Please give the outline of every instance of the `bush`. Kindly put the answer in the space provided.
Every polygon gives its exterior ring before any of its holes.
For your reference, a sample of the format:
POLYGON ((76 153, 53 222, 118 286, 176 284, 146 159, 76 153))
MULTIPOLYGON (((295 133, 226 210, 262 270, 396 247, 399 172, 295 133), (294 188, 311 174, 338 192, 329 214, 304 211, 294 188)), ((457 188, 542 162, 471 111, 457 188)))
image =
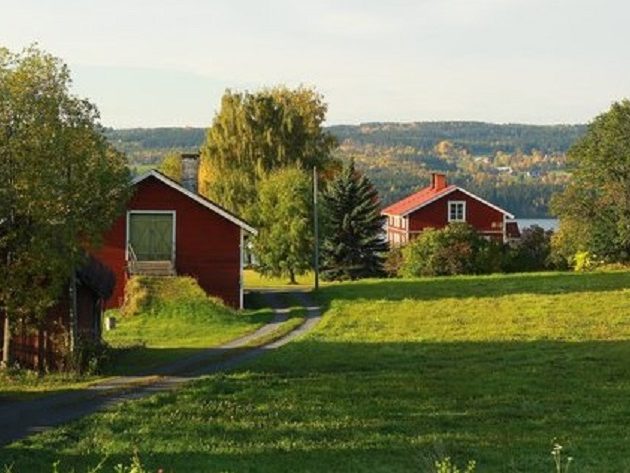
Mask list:
POLYGON ((535 225, 529 228, 526 228, 522 231, 520 240, 509 249, 505 264, 505 271, 526 272, 552 269, 557 266, 551 258, 552 239, 553 231, 549 230, 545 231, 542 227, 535 225))
POLYGON ((72 353, 68 352, 64 357, 60 371, 73 372, 79 374, 91 375, 100 374, 105 366, 112 361, 112 350, 106 342, 79 338, 77 345, 72 353))
POLYGON ((386 257, 383 267, 386 274, 390 277, 396 277, 400 274, 401 268, 403 264, 403 255, 401 247, 391 247, 388 251, 386 257))
POLYGON ((502 245, 484 240, 470 225, 462 223, 456 223, 439 230, 428 229, 423 232, 406 246, 402 249, 403 262, 399 273, 406 277, 469 274, 486 273, 500 271, 502 267, 503 253, 502 245))

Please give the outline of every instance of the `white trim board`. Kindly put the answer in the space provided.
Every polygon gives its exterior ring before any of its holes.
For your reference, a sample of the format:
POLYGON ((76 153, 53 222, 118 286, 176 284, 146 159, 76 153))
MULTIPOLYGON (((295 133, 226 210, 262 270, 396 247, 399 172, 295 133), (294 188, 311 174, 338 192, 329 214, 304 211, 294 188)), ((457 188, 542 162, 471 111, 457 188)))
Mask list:
MULTIPOLYGON (((407 211, 396 215, 406 216, 440 199, 449 195, 458 190, 470 197, 502 213, 510 219, 515 219, 514 215, 499 207, 489 202, 462 188, 456 186, 447 192, 442 193, 438 194, 432 198, 413 208, 407 211)), ((383 214, 386 215, 390 215, 394 216, 396 214, 383 214)))
POLYGON ((134 186, 146 179, 150 177, 154 177, 163 183, 185 195, 203 206, 211 210, 250 233, 254 235, 258 234, 257 230, 242 220, 227 211, 216 204, 201 196, 188 190, 179 184, 169 178, 154 170, 152 170, 145 174, 135 178, 130 182, 134 186))

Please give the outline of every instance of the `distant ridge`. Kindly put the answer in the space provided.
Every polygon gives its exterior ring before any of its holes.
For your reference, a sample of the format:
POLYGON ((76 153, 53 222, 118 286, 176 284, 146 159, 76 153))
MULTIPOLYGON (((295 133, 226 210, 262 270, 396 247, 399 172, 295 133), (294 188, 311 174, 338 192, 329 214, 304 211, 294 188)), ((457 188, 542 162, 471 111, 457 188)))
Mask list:
MULTIPOLYGON (((535 149, 548 153, 559 152, 564 153, 586 131, 586 125, 580 124, 539 125, 525 124, 501 124, 473 121, 428 121, 424 122, 368 122, 357 125, 334 125, 326 128, 342 142, 349 140, 359 145, 368 144, 383 146, 411 146, 422 149, 430 149, 442 140, 447 140, 458 146, 466 148, 473 154, 488 154, 498 151, 513 152, 517 151, 530 152, 535 149)), ((120 149, 130 154, 143 149, 163 150, 176 149, 188 150, 200 148, 205 138, 207 128, 185 127, 162 127, 154 128, 106 129, 105 134, 112 143, 120 149)))

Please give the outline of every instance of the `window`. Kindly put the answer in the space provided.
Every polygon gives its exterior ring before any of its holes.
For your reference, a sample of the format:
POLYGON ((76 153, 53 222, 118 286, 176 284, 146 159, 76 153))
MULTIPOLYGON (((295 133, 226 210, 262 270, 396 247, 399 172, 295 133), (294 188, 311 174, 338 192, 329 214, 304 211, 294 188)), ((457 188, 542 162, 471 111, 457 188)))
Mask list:
POLYGON ((448 201, 448 222, 460 222, 466 220, 466 201, 448 201))

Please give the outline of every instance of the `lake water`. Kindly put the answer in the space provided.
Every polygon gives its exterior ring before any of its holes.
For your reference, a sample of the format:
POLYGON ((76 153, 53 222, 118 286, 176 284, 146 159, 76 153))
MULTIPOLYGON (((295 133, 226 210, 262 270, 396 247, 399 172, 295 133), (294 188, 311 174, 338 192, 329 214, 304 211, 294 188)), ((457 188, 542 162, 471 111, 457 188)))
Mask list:
POLYGON ((543 218, 539 219, 517 219, 518 225, 521 230, 525 228, 530 227, 534 225, 537 225, 541 227, 546 230, 556 230, 558 226, 558 219, 550 218, 543 218))

